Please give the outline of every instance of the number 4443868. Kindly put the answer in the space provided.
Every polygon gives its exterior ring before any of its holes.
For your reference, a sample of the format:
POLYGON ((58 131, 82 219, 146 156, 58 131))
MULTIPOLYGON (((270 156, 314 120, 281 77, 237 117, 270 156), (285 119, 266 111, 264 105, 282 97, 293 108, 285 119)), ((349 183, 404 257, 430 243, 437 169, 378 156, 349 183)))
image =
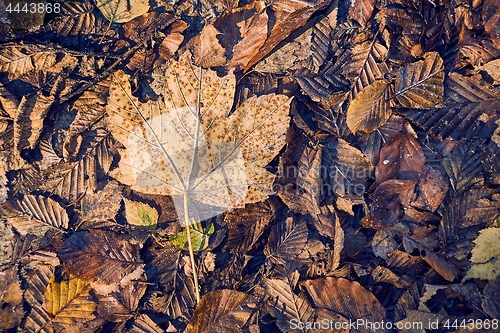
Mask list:
POLYGON ((456 329, 460 328, 467 329, 484 329, 488 330, 490 329, 497 330, 499 327, 499 319, 466 319, 460 320, 456 319, 452 321, 449 319, 445 321, 443 326, 447 329, 456 329))
POLYGON ((61 11, 61 7, 60 3, 26 3, 22 4, 18 3, 8 3, 6 10, 9 13, 33 13, 31 14, 40 13, 58 13, 61 11))

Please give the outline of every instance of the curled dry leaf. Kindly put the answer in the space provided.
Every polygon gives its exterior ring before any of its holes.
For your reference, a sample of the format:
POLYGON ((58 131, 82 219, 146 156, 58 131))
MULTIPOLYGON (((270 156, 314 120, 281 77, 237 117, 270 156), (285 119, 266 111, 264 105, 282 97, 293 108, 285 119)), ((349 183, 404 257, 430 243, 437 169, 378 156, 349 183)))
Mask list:
POLYGON ((115 74, 116 81, 111 87, 106 120, 111 133, 127 148, 120 151, 121 159, 117 169, 110 174, 121 182, 143 193, 173 195, 178 215, 184 216, 184 199, 187 200, 188 210, 200 211, 199 220, 204 220, 237 205, 264 200, 270 192, 274 176, 264 168, 274 157, 285 143, 285 133, 288 126, 288 114, 290 99, 282 95, 265 95, 248 99, 228 117, 234 94, 235 78, 232 73, 220 78, 214 71, 202 69, 191 64, 191 53, 185 52, 178 61, 170 64, 164 76, 164 103, 159 100, 142 103, 132 95, 128 77, 120 72, 115 74), (199 205, 206 208, 202 214, 199 205))
POLYGON ((347 124, 350 130, 354 133, 361 131, 368 133, 371 133, 380 127, 388 120, 391 115, 391 106, 393 106, 393 102, 391 100, 394 88, 387 80, 377 80, 372 83, 361 91, 351 102, 347 111, 347 124))

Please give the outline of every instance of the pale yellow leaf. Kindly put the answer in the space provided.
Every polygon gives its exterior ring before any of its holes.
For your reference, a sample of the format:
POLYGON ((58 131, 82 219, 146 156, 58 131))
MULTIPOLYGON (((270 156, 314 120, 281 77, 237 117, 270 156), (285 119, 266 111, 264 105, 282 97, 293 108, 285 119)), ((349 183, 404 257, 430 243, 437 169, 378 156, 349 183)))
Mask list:
POLYGON ((71 324, 75 321, 88 321, 95 318, 94 313, 97 304, 92 300, 90 293, 91 287, 89 283, 75 277, 57 282, 54 275, 50 280, 45 293, 46 308, 49 314, 53 316, 52 322, 71 324))
POLYGON ((465 278, 465 279, 476 278, 488 280, 495 280, 500 274, 500 247, 499 243, 500 237, 500 228, 488 228, 480 231, 479 236, 474 241, 475 245, 472 251, 472 258, 471 256, 472 265, 465 278))
POLYGON ((97 6, 101 12, 107 19, 113 23, 124 23, 129 21, 136 17, 137 17, 148 12, 149 8, 149 0, 95 0, 97 6))
POLYGON ((214 71, 202 69, 192 64, 190 52, 185 52, 178 61, 172 61, 165 73, 163 81, 163 96, 156 101, 142 103, 132 95, 128 76, 121 72, 114 73, 115 83, 111 85, 106 121, 113 136, 126 147, 120 150, 121 159, 118 168, 110 172, 114 178, 140 192, 153 194, 172 195, 179 216, 184 214, 184 204, 188 205, 188 211, 197 211, 199 220, 206 219, 236 206, 265 199, 272 191, 274 176, 264 168, 285 145, 285 134, 288 127, 290 98, 273 94, 250 98, 240 105, 234 113, 228 116, 232 106, 236 81, 232 71, 220 78, 214 71))
POLYGON ((145 203, 133 201, 128 199, 124 198, 125 206, 125 216, 128 223, 136 226, 154 230, 158 222, 158 211, 154 208, 145 203))

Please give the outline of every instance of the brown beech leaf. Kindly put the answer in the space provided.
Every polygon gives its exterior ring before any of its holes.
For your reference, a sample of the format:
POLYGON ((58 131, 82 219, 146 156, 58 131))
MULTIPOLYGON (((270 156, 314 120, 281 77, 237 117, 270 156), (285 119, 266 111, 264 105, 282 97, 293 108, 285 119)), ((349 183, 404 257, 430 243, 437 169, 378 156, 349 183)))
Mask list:
MULTIPOLYGON (((342 278, 327 277, 318 279, 304 281, 299 284, 306 288, 316 307, 327 309, 345 318, 345 320, 339 320, 348 322, 360 320, 380 323, 386 319, 386 313, 384 308, 373 294, 362 286, 356 281, 352 281, 342 278)), ((370 333, 374 331, 364 325, 357 328, 360 333, 370 333)), ((377 332, 388 332, 386 327, 382 327, 377 332)))
POLYGON ((225 32, 236 28, 235 32, 239 33, 241 39, 236 43, 232 49, 232 56, 226 66, 227 69, 245 68, 249 62, 259 51, 266 41, 268 34, 268 16, 266 10, 266 3, 263 1, 255 1, 245 6, 235 9, 228 17, 224 18, 216 26, 218 30, 224 32, 223 39, 225 32))
POLYGON ((84 35, 92 32, 95 27, 96 19, 93 11, 94 7, 90 1, 85 0, 83 1, 70 1, 61 3, 61 14, 49 24, 49 28, 55 31, 62 36, 75 35, 84 35))
POLYGON ((415 198, 415 182, 410 180, 389 179, 378 186, 373 194, 374 201, 371 210, 372 227, 377 228, 391 227, 400 219, 404 217, 405 214, 404 207, 409 205, 411 201, 415 198))
POLYGON ((325 143, 323 151, 323 166, 322 170, 325 183, 329 184, 328 190, 333 194, 347 199, 351 201, 361 199, 368 186, 369 181, 373 176, 373 167, 364 154, 358 149, 352 146, 344 140, 340 138, 325 143))
POLYGON ((294 260, 303 250, 308 238, 308 233, 307 226, 303 218, 297 219, 290 217, 281 221, 274 226, 264 249, 264 253, 268 259, 278 265, 283 265, 294 260))
POLYGON ((121 72, 115 73, 115 83, 111 86, 106 122, 114 137, 126 147, 120 150, 121 158, 118 167, 110 173, 114 178, 140 192, 152 194, 173 195, 178 215, 184 216, 183 198, 187 196, 188 208, 198 212, 201 220, 209 218, 238 205, 260 201, 272 193, 273 174, 264 168, 281 149, 285 142, 285 132, 288 127, 290 98, 273 94, 249 98, 228 117, 233 102, 235 78, 232 72, 221 78, 213 70, 204 70, 192 64, 190 52, 185 52, 177 62, 171 62, 164 76, 164 103, 159 100, 142 103, 132 95, 128 76, 121 72))
POLYGON ((443 102, 444 88, 444 80, 445 74, 443 70, 443 61, 437 52, 429 52, 424 55, 424 59, 417 62, 409 64, 405 67, 399 69, 396 80, 395 87, 395 92, 394 96, 401 105, 407 108, 426 109, 436 107, 443 102))
POLYGON ((412 46, 418 43, 426 23, 420 14, 410 6, 406 6, 396 3, 387 2, 389 4, 380 9, 376 16, 376 20, 383 26, 389 27, 393 31, 399 32, 408 39, 412 46))
POLYGON ((366 28, 366 24, 372 16, 375 4, 375 0, 353 0, 349 8, 349 15, 360 24, 362 28, 366 28))
POLYGON ((275 19, 274 24, 268 34, 267 38, 257 54, 248 62, 244 69, 246 71, 255 64, 270 53, 277 45, 288 37, 292 32, 306 24, 306 23, 313 14, 325 8, 330 4, 331 0, 313 0, 312 3, 299 0, 279 0, 271 2, 271 6, 275 19))
POLYGON ((277 326, 284 332, 304 332, 300 329, 290 330, 290 320, 296 320, 299 322, 310 322, 313 318, 314 314, 314 310, 307 300, 303 292, 299 294, 294 293, 298 277, 298 272, 295 271, 292 279, 285 279, 289 281, 277 279, 264 279, 263 283, 269 296, 269 303, 273 305, 270 308, 272 315, 277 318, 277 326))
POLYGON ((158 53, 160 57, 167 59, 172 58, 175 53, 184 40, 184 36, 182 34, 188 27, 187 23, 180 20, 173 23, 168 29, 168 33, 161 43, 158 47, 158 53))
POLYGON ((389 71, 385 61, 389 50, 375 39, 372 41, 366 41, 355 45, 352 49, 345 52, 341 55, 337 61, 342 63, 341 72, 351 83, 348 100, 352 100, 361 91, 375 81, 384 79, 384 75, 389 71))
POLYGON ((440 237, 444 243, 459 239, 459 233, 460 229, 475 226, 482 226, 487 225, 499 216, 500 202, 497 200, 492 200, 492 191, 488 189, 482 188, 480 189, 470 189, 459 196, 457 196, 445 207, 443 216, 440 223, 439 232, 440 237))
POLYGON ((17 108, 17 115, 14 121, 14 143, 18 151, 21 151, 26 148, 33 149, 36 145, 43 129, 43 122, 48 113, 51 106, 54 101, 54 96, 47 97, 40 93, 37 94, 30 96, 23 96, 17 108))
POLYGON ((305 214, 308 212, 314 215, 320 214, 322 178, 321 172, 322 156, 322 147, 313 147, 308 138, 297 129, 291 129, 287 134, 287 149, 280 159, 278 176, 274 185, 275 190, 286 205, 294 212, 305 214))
POLYGON ((273 213, 270 206, 266 203, 258 203, 248 205, 243 209, 234 209, 226 213, 224 220, 228 228, 228 239, 225 247, 233 253, 244 253, 250 250, 262 234, 273 216, 273 213))
POLYGON ((24 299, 30 306, 30 311, 22 324, 24 329, 29 332, 38 332, 49 333, 53 332, 53 328, 51 322, 50 323, 51 318, 44 305, 45 299, 45 290, 54 274, 54 267, 47 265, 36 265, 35 269, 28 269, 24 277, 27 283, 27 287, 24 293, 24 299))
POLYGON ((448 192, 448 181, 443 176, 441 172, 437 169, 432 168, 428 168, 425 177, 421 179, 418 185, 418 194, 417 198, 410 204, 414 207, 432 212, 435 212, 441 204, 446 196, 448 192))
POLYGON ((81 207, 82 213, 80 224, 87 223, 85 224, 90 224, 94 227, 98 224, 100 225, 108 221, 114 220, 120 208, 123 194, 123 186, 114 181, 110 181, 101 191, 94 193, 89 193, 83 198, 81 207))
POLYGON ((97 295, 99 302, 98 302, 96 311, 100 316, 105 317, 109 320, 115 322, 127 320, 133 316, 133 313, 138 307, 140 299, 142 298, 146 291, 146 284, 141 282, 134 282, 136 283, 131 283, 123 287, 121 286, 118 287, 119 292, 114 292, 110 295, 97 295))
POLYGON ((459 271, 455 264, 451 262, 441 255, 434 252, 434 251, 418 241, 407 236, 403 236, 403 243, 405 250, 409 253, 413 255, 419 255, 440 275, 445 279, 449 281, 453 281, 459 275, 459 271))
POLYGON ((417 140, 410 133, 407 132, 403 133, 399 133, 394 136, 384 145, 380 151, 380 155, 375 174, 375 181, 380 184, 386 180, 393 178, 404 179, 416 181, 419 181, 421 176, 425 174, 426 172, 424 165, 426 161, 423 150, 417 140))
POLYGON ((88 231, 77 232, 73 234, 64 242, 64 246, 60 249, 59 253, 61 260, 71 273, 80 278, 89 281, 102 281, 109 284, 118 282, 126 275, 138 268, 139 264, 135 247, 118 234, 108 231, 93 229, 88 231))
POLYGON ((251 295, 233 290, 224 289, 208 293, 202 298, 195 311, 186 329, 186 333, 231 333, 238 332, 245 325, 251 314, 255 305, 256 299, 251 295))
POLYGON ((193 54, 194 64, 201 67, 206 68, 221 66, 226 65, 226 59, 225 50, 219 42, 217 36, 222 34, 212 25, 205 25, 200 34, 191 39, 188 43, 188 47, 193 54))
POLYGON ((394 105, 391 99, 394 92, 394 87, 385 80, 377 80, 372 83, 362 90, 350 103, 347 112, 347 124, 350 130, 354 133, 361 131, 366 133, 370 133, 376 130, 384 124, 388 120, 392 113, 390 108, 394 105))
POLYGON ((33 70, 45 70, 56 64, 56 53, 52 50, 45 50, 41 48, 35 47, 28 49, 16 46, 11 46, 9 47, 3 47, 0 51, 0 72, 9 72, 9 79, 13 80, 33 70))
POLYGON ((25 195, 24 198, 16 203, 19 208, 11 211, 8 207, 4 206, 4 209, 8 209, 6 213, 10 217, 7 221, 22 235, 26 235, 28 233, 39 233, 38 229, 45 231, 51 227, 64 230, 68 228, 69 218, 67 212, 59 203, 52 199, 37 195, 25 195))

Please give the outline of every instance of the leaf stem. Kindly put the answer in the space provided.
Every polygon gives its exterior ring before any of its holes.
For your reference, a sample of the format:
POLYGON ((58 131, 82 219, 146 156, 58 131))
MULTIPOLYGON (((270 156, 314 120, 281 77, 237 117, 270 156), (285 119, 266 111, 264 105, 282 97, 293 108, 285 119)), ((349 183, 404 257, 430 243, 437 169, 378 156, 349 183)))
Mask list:
POLYGON ((186 231, 187 233, 188 245, 193 276, 196 300, 197 304, 200 302, 200 295, 198 282, 198 278, 196 264, 194 257, 194 254, 190 230, 190 226, 188 212, 188 195, 185 190, 183 197, 184 205, 184 216, 186 231))

